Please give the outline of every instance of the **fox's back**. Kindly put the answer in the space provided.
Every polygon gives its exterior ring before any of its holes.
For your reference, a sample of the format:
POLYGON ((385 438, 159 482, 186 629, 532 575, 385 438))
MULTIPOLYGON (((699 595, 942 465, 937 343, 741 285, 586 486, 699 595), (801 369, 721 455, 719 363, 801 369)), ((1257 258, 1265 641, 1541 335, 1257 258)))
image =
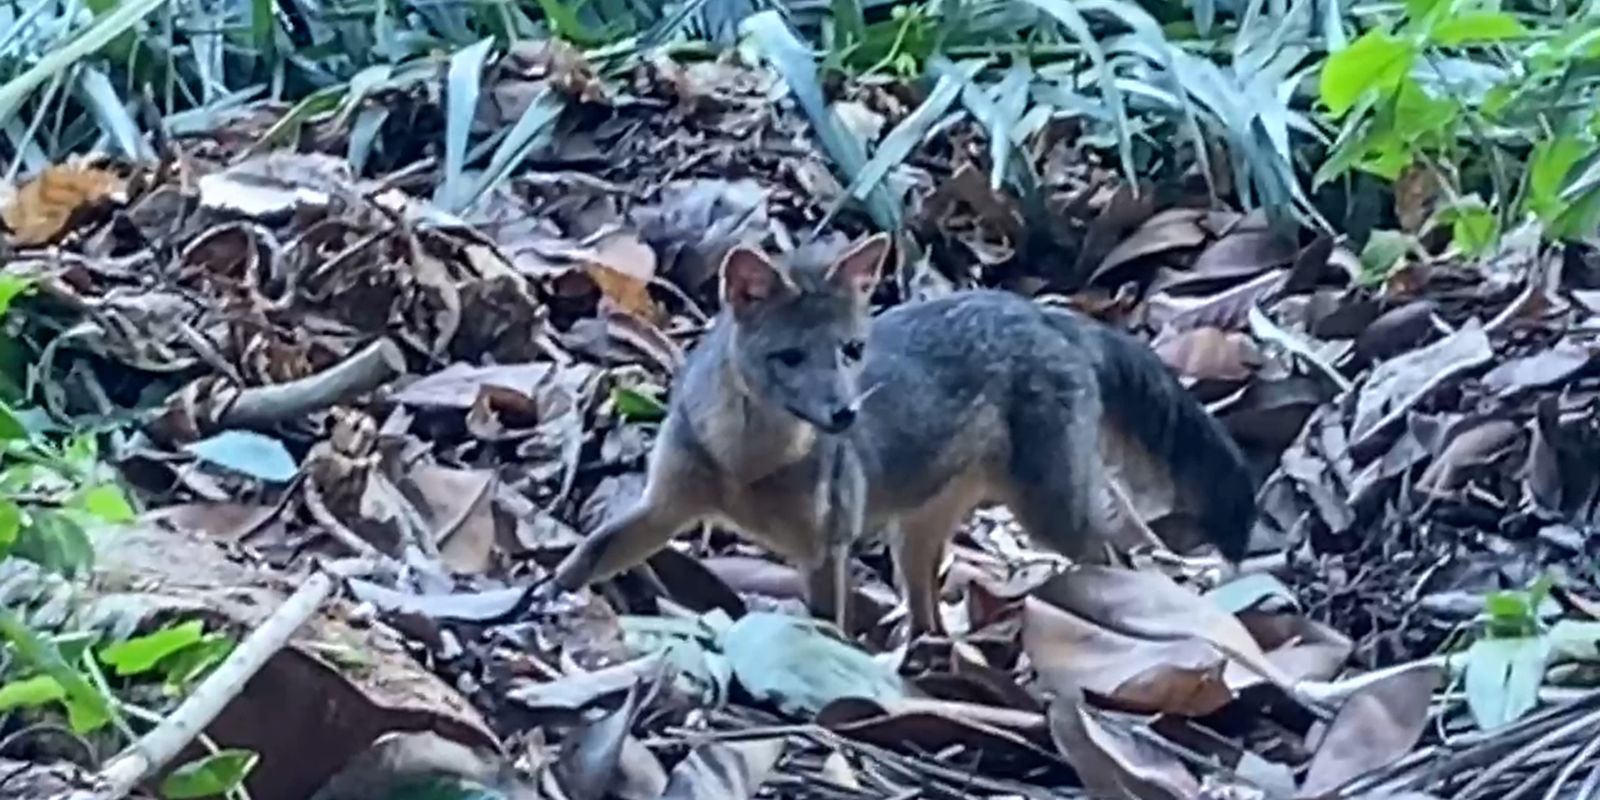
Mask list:
POLYGON ((1089 348, 1075 324, 1062 325, 1056 314, 1020 296, 998 290, 970 290, 896 307, 873 319, 861 385, 872 394, 853 435, 864 455, 875 499, 890 507, 917 504, 925 493, 957 476, 1003 473, 1010 467, 1013 434, 1021 418, 1059 429, 1091 420, 1098 412, 1089 348))

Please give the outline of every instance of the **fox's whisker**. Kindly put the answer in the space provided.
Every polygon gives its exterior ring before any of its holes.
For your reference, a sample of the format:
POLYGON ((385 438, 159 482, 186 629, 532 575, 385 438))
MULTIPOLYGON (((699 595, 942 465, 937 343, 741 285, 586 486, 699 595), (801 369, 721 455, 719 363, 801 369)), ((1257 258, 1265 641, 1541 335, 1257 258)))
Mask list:
POLYGON ((859 411, 863 406, 867 399, 884 387, 885 383, 880 381, 874 384, 859 394, 850 404, 851 411, 859 411))

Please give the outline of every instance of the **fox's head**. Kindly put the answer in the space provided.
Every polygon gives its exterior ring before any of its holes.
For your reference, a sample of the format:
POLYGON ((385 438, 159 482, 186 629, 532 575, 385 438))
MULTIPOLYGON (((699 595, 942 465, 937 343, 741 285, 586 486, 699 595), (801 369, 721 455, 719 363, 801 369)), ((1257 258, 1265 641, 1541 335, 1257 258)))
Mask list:
POLYGON ((853 244, 841 257, 808 264, 804 251, 781 267, 756 250, 740 246, 727 253, 721 268, 721 298, 733 324, 730 358, 744 390, 827 432, 842 432, 854 422, 862 397, 857 382, 865 352, 870 298, 889 250, 890 237, 879 233, 853 244))

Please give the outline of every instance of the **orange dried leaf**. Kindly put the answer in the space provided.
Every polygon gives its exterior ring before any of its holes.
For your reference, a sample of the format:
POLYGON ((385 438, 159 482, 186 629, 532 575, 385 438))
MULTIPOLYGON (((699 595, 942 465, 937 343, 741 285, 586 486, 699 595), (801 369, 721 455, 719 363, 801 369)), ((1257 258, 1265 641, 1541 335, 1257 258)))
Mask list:
POLYGON ((6 224, 14 233, 16 242, 23 246, 44 244, 60 237, 77 209, 123 194, 125 188, 123 180, 114 174, 100 169, 68 165, 55 165, 48 168, 32 181, 22 186, 0 214, 6 224))
POLYGON ((648 320, 655 320, 658 310, 648 291, 648 286, 656 271, 656 257, 654 251, 634 235, 626 233, 615 233, 600 239, 585 256, 585 272, 607 298, 624 312, 648 320))

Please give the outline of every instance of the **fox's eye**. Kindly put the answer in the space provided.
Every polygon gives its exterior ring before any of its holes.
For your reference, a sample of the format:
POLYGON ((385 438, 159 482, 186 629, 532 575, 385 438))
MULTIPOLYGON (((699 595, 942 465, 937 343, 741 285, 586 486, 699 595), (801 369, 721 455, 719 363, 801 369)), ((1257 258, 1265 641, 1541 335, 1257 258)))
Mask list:
POLYGON ((858 339, 852 339, 844 342, 841 346, 841 352, 849 361, 859 361, 862 357, 864 353, 865 343, 858 339))
POLYGON ((794 348, 775 351, 770 357, 785 367, 798 367, 804 361, 805 355, 802 350, 794 348))

